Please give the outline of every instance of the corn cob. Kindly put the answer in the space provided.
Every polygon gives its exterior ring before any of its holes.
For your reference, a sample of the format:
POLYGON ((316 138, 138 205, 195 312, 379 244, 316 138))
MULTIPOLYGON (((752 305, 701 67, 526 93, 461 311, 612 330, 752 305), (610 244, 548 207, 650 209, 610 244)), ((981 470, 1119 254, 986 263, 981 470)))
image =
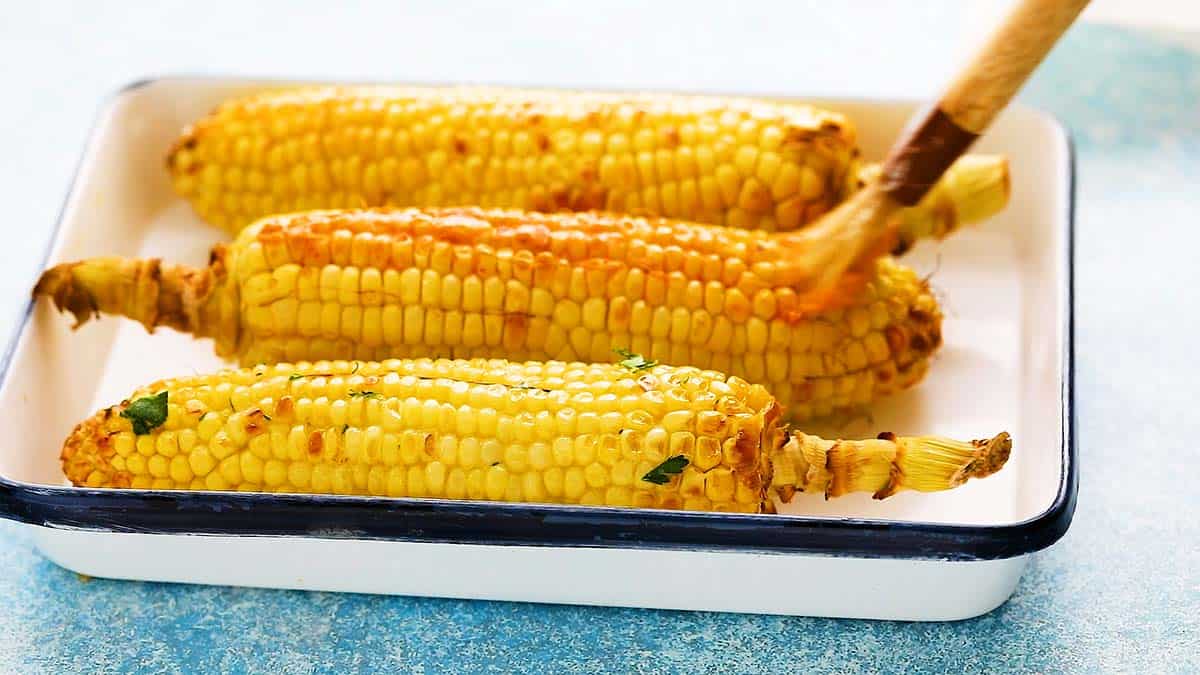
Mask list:
POLYGON ((64 473, 76 486, 298 492, 512 501, 743 512, 772 511, 775 498, 787 500, 798 491, 834 496, 867 491, 882 499, 901 490, 941 491, 995 472, 1006 462, 1011 446, 1008 435, 967 443, 931 437, 832 442, 788 431, 779 422, 780 408, 763 387, 712 371, 670 367, 628 368, 607 364, 432 360, 265 365, 158 382, 79 424, 65 442, 61 457, 64 473))
MULTIPOLYGON (((186 130, 171 151, 167 161, 177 192, 190 200, 201 217, 235 232, 258 218, 272 214, 322 208, 482 205, 543 211, 597 210, 670 217, 745 228, 791 230, 813 220, 844 199, 860 180, 854 127, 841 115, 802 104, 688 96, 607 94, 461 88, 320 87, 273 91, 231 100, 186 130)), ((1007 164, 1003 157, 986 157, 952 170, 945 180, 951 200, 925 202, 915 209, 917 220, 934 220, 948 229, 995 213, 1007 200, 1007 164)), ((901 241, 911 241, 918 235, 901 233, 901 241)))
POLYGON ((271 217, 244 231, 232 245, 216 247, 209 268, 197 269, 150 260, 101 258, 58 266, 46 272, 34 290, 84 321, 98 312, 126 315, 152 329, 159 324, 216 340, 217 353, 245 364, 348 358, 370 359, 429 356, 611 361, 619 348, 665 363, 715 369, 768 386, 796 420, 855 408, 914 383, 924 374, 930 354, 940 345, 940 312, 924 281, 889 258, 880 258, 847 287, 842 309, 822 310, 781 282, 796 253, 778 242, 784 235, 607 214, 548 214, 470 209, 313 212, 271 217))

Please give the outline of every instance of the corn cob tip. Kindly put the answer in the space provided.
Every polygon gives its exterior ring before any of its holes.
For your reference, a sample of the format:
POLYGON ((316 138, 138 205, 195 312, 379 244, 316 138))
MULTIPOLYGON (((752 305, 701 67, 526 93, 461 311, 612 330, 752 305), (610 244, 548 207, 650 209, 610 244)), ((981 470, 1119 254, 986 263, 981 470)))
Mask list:
POLYGON ((211 334, 218 326, 212 314, 217 310, 210 301, 224 278, 224 247, 219 246, 214 250, 209 267, 199 269, 181 265, 165 264, 159 259, 131 259, 119 257, 101 257, 60 264, 44 272, 33 289, 34 298, 49 297, 59 311, 71 313, 76 318, 75 329, 100 314, 123 315, 138 321, 150 331, 160 325, 201 336, 211 334))
POLYGON ((959 486, 971 478, 981 478, 989 476, 998 471, 1005 465, 1011 454, 1012 444, 1011 436, 1006 432, 1002 432, 991 438, 971 441, 976 450, 975 457, 950 479, 951 486, 959 486))
POLYGON ((55 308, 61 312, 69 312, 76 318, 72 328, 76 329, 91 319, 99 315, 99 307, 93 294, 82 284, 76 282, 74 270, 80 263, 68 263, 58 265, 44 272, 34 287, 32 295, 35 300, 41 297, 48 297, 53 301, 55 308))
POLYGON ((935 436, 902 437, 886 432, 871 440, 828 440, 794 431, 773 455, 774 474, 772 482, 773 493, 786 503, 797 492, 823 494, 827 499, 855 492, 870 492, 875 499, 884 499, 904 490, 927 492, 945 490, 958 487, 969 479, 986 477, 1002 468, 1011 454, 1011 437, 1004 432, 985 440, 963 441, 935 436))

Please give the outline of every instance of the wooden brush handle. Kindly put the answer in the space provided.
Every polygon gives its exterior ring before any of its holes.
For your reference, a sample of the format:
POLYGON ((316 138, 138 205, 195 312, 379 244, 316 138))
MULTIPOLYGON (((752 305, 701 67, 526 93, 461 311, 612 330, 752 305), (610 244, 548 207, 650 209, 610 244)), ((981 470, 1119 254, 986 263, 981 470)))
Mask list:
POLYGON ((881 189, 899 203, 908 206, 915 205, 958 157, 962 155, 1012 98, 1090 0, 1019 0, 1015 8, 947 89, 936 104, 916 117, 884 161, 881 189))

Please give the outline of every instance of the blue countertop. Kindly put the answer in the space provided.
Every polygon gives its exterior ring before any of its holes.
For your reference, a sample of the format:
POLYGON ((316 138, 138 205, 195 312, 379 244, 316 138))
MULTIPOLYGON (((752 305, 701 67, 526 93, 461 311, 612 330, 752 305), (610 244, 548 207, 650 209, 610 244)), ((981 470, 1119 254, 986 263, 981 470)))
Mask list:
MULTIPOLYGON (((410 672, 598 672, 1119 671, 1200 671, 1200 500, 1191 471, 1199 461, 1196 368, 1200 323, 1197 209, 1200 172, 1200 55, 1183 45, 1191 39, 1083 24, 1071 34, 1024 94, 1023 100, 1058 114, 1074 131, 1079 153, 1077 304, 1077 376, 1082 482, 1075 522, 1063 541, 1036 556, 1011 601, 986 616, 954 624, 915 624, 399 598, 86 580, 39 557, 22 527, 0 523, 0 672, 345 672, 359 670, 410 672)), ((18 316, 96 102, 122 82, 158 72, 218 72, 392 79, 533 82, 797 92, 930 95, 950 68, 948 54, 922 22, 961 20, 965 12, 945 3, 915 2, 909 10, 790 9, 791 17, 760 6, 739 10, 668 3, 645 11, 628 2, 586 15, 591 31, 575 31, 572 10, 539 4, 517 7, 481 3, 455 16, 430 7, 332 10, 313 2, 304 13, 292 3, 167 3, 143 7, 30 3, 0 26, 0 59, 10 67, 7 99, 0 114, 6 244, 0 256, 0 319, 18 316)))

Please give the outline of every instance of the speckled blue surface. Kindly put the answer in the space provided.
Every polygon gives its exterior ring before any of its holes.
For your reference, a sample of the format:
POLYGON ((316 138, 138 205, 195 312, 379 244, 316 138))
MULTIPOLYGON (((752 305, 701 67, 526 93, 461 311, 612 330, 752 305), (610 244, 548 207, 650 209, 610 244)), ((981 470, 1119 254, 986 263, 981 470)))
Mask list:
MULTIPOLYGON (((39 557, 22 528, 0 523, 0 672, 338 672, 382 670, 406 672, 656 672, 1117 671, 1196 672, 1200 667, 1200 528, 1194 467, 1199 457, 1195 358, 1200 321, 1197 208, 1200 178, 1200 56, 1170 42, 1113 28, 1082 26, 1069 37, 1023 97, 1061 116, 1075 132, 1079 151, 1077 363, 1082 485, 1074 527, 1058 545, 1036 556, 1012 600, 987 616, 954 624, 913 624, 415 599, 83 580, 39 557)), ((42 63, 44 70, 15 75, 29 93, 0 117, 10 160, 0 169, 5 201, 28 223, 49 224, 97 94, 134 74, 167 69, 265 72, 461 79, 571 81, 566 69, 541 77, 506 65, 537 62, 515 46, 489 59, 446 56, 449 66, 379 64, 365 47, 268 54, 222 22, 237 7, 222 5, 210 15, 184 3, 138 13, 53 4, 25 10, 27 15, 0 28, 0 55, 5 63, 42 63), (187 15, 192 32, 159 30, 187 15), (66 51, 42 44, 61 29, 66 51)), ((652 46, 664 68, 648 74, 619 49, 613 71, 590 70, 570 46, 551 40, 535 46, 556 52, 578 82, 622 82, 648 86, 676 79, 730 89, 737 65, 718 60, 701 73, 679 68, 675 45, 701 43, 716 30, 685 21, 652 46)), ((6 311, 14 315, 45 238, 35 236, 3 253, 6 311)), ((818 14, 805 30, 811 55, 861 37, 850 18, 818 14)), ((759 72, 749 88, 832 91, 830 75, 798 76, 794 68, 759 72)), ((273 10, 246 9, 250 21, 274 10, 283 24, 275 41, 327 19, 318 11, 304 21, 275 6, 273 10)), ((751 10, 716 22, 729 31, 773 30, 751 10)), ((919 69, 939 60, 928 44, 902 56, 919 69)), ((774 56, 758 42, 747 42, 747 63, 775 63, 774 56)), ((849 90, 867 94, 898 87, 893 76, 849 90)), ((421 25, 449 31, 452 21, 426 17, 421 25)), ((513 29, 531 16, 563 14, 544 9, 512 18, 513 29)), ((900 20, 902 13, 874 18, 878 29, 900 20)), ((918 2, 915 21, 939 8, 918 2)), ((927 94, 937 82, 922 80, 913 91, 927 94)), ((484 10, 471 25, 492 20, 484 10)))

